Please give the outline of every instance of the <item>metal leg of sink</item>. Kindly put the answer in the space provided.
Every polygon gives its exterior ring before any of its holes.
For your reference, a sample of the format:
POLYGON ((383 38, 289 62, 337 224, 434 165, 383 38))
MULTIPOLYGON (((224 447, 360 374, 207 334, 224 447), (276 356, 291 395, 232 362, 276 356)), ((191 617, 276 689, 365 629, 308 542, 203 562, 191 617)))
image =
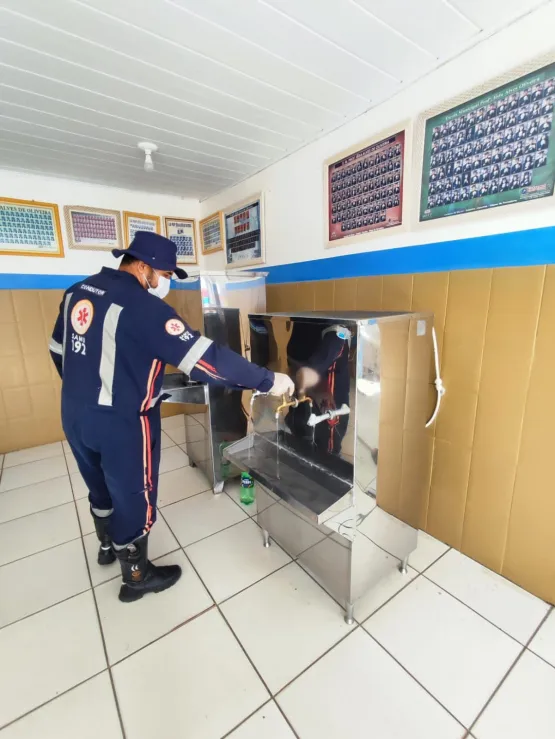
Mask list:
POLYGON ((219 481, 221 482, 216 483, 213 488, 213 492, 216 496, 217 495, 221 494, 224 490, 224 481, 219 481))
POLYGON ((346 624, 351 626, 354 622, 354 604, 352 603, 347 603, 345 609, 345 615, 344 619, 346 624))
POLYGON ((404 575, 408 574, 408 564, 409 558, 407 557, 400 563, 399 568, 400 573, 404 575))
POLYGON ((271 543, 270 538, 269 532, 263 529, 262 531, 263 535, 263 543, 265 548, 269 548, 271 543))

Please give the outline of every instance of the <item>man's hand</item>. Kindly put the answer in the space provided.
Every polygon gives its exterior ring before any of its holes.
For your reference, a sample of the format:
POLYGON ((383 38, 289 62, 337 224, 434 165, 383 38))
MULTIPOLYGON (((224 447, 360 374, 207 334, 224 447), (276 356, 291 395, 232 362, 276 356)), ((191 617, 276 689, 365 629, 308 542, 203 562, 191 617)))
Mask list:
POLYGON ((270 394, 276 396, 288 395, 293 396, 295 389, 294 383, 288 375, 280 373, 275 373, 274 380, 274 384, 270 390, 270 394))
POLYGON ((321 378, 319 373, 308 367, 301 367, 296 374, 297 387, 299 388, 299 393, 303 393, 319 384, 321 378))

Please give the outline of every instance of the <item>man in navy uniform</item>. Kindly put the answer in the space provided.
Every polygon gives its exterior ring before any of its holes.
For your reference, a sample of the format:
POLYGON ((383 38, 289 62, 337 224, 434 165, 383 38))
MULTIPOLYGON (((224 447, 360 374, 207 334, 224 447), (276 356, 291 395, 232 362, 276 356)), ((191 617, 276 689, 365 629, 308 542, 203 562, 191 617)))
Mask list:
POLYGON ((287 375, 276 374, 251 363, 228 348, 216 344, 192 329, 162 300, 169 292, 172 273, 183 279, 187 274, 176 266, 177 247, 170 240, 156 234, 138 231, 128 250, 113 250, 114 256, 123 258, 118 270, 108 268, 72 286, 65 292, 50 344, 51 355, 62 379, 62 419, 64 430, 82 476, 88 488, 90 505, 100 546, 98 562, 104 566, 119 558, 123 582, 119 595, 120 601, 131 602, 150 592, 159 592, 172 586, 180 578, 181 570, 177 565, 158 567, 148 561, 148 535, 156 519, 156 505, 161 437, 160 405, 165 363, 176 366, 193 380, 240 389, 255 389, 277 395, 294 392, 294 384, 287 375))

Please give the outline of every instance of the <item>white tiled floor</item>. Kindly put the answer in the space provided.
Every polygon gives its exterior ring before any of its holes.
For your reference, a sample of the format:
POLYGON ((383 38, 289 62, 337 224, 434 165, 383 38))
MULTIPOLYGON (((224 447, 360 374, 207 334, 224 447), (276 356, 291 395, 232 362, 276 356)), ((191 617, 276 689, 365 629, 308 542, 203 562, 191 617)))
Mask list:
MULTIPOLYGON (((87 492, 66 442, 6 455, 0 486, 0 739, 98 739, 150 739, 154 736, 193 739, 337 739, 341 737, 389 739, 555 739, 555 613, 550 606, 423 533, 407 574, 393 573, 357 604, 355 626, 347 627, 338 604, 277 545, 263 549, 254 506, 241 506, 237 486, 230 482, 225 495, 216 497, 198 469, 191 468, 181 446, 185 438, 183 416, 164 419, 158 521, 151 534, 150 557, 162 563, 179 562, 184 572, 178 586, 130 605, 118 602, 119 566, 100 567, 96 562, 97 544, 88 510, 87 492)), ((201 417, 188 417, 187 427, 202 436, 201 417)))

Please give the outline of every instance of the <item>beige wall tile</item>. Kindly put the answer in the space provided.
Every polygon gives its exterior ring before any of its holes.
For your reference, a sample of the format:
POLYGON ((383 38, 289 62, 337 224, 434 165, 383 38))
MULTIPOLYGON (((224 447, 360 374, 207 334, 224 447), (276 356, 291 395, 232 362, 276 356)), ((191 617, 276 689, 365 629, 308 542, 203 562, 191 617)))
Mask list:
POLYGON ((482 365, 470 478, 463 532, 462 551, 498 572, 501 570, 513 492, 521 432, 545 273, 545 267, 494 270, 482 365))
POLYGON ((465 270, 450 273, 442 356, 442 373, 446 386, 454 378, 460 380, 459 386, 465 385, 469 391, 478 392, 485 332, 490 299, 490 293, 493 270, 465 270))
POLYGON ((412 300, 413 275, 388 275, 383 277, 382 302, 381 310, 386 311, 410 311, 412 300))
POLYGON ((366 311, 377 311, 381 310, 382 300, 383 280, 383 276, 371 276, 367 277, 357 278, 356 309, 366 311))
POLYGON ((0 324, 5 323, 15 323, 15 315, 12 297, 12 291, 8 290, 0 290, 0 324))
POLYGON ((315 282, 303 282, 298 284, 297 293, 297 309, 301 311, 313 311, 315 302, 315 282))
POLYGON ((335 280, 334 295, 334 302, 333 309, 339 311, 351 311, 355 310, 357 302, 357 279, 350 278, 348 279, 343 279, 335 280))
POLYGON ((438 439, 435 439, 433 465, 428 508, 426 530, 433 536, 458 549, 461 547, 462 532, 470 467, 471 449, 438 439))
POLYGON ((332 310, 334 305, 334 297, 335 281, 331 280, 324 281, 318 281, 314 283, 315 288, 314 309, 317 311, 323 311, 332 310))
POLYGON ((8 357, 0 357, 0 389, 16 388, 28 385, 24 362, 22 355, 19 354, 8 357))

